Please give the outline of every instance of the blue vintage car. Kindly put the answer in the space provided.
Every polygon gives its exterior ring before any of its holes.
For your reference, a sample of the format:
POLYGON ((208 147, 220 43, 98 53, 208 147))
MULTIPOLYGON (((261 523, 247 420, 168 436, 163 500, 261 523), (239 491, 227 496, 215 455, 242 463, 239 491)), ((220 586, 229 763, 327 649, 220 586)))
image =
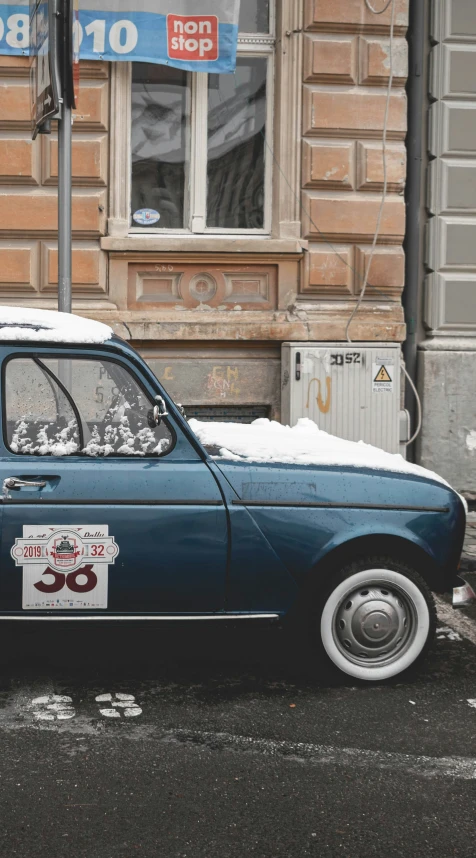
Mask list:
POLYGON ((398 675, 421 659, 433 638, 436 615, 432 592, 456 591, 459 602, 470 596, 457 573, 465 527, 465 508, 459 495, 433 474, 323 462, 318 465, 259 461, 212 446, 208 451, 141 357, 104 324, 51 312, 7 307, 0 310, 0 342, 2 421, 0 464, 2 490, 0 616, 10 620, 228 620, 277 622, 293 618, 306 628, 319 655, 350 676, 373 682, 398 675))

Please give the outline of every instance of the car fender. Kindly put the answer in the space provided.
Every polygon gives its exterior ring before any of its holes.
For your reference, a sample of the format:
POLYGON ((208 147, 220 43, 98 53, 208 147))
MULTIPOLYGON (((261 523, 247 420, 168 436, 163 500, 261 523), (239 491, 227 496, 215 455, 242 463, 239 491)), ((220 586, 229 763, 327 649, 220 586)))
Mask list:
POLYGON ((357 528, 347 532, 336 534, 315 555, 300 592, 324 588, 332 572, 360 556, 375 554, 395 557, 408 562, 420 573, 432 590, 442 592, 449 588, 457 569, 448 563, 442 565, 427 541, 406 528, 375 527, 371 534, 363 528, 357 528))
POLYGON ((317 551, 313 559, 312 568, 316 567, 328 558, 331 553, 345 548, 349 548, 359 542, 363 544, 364 541, 370 545, 372 541, 380 545, 383 539, 390 539, 399 540, 401 544, 417 548, 425 554, 431 561, 437 565, 437 559, 428 542, 406 528, 392 527, 386 527, 382 525, 374 528, 371 534, 365 527, 356 528, 349 531, 337 533, 324 545, 317 551))

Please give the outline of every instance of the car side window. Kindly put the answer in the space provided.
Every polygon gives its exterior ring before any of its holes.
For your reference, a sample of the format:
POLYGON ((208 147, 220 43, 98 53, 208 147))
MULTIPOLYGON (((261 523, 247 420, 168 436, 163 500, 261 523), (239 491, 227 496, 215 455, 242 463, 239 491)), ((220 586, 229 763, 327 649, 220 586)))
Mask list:
POLYGON ((20 358, 8 361, 5 373, 5 408, 8 444, 12 452, 45 455, 80 455, 94 457, 118 456, 123 457, 162 457, 173 448, 173 436, 170 427, 163 420, 157 426, 153 414, 154 404, 127 369, 120 364, 106 359, 60 358, 45 358, 28 360, 20 358), (54 437, 65 430, 63 415, 67 406, 69 420, 66 424, 73 433, 72 420, 75 425, 74 444, 59 454, 56 448, 37 442, 38 433, 50 432, 54 437), (49 397, 39 406, 32 406, 38 389, 40 398, 49 397), (19 426, 31 443, 19 443, 19 426), (16 383, 17 378, 23 375, 24 381, 19 388, 16 383))
POLYGON ((4 377, 4 412, 6 419, 6 432, 8 446, 13 453, 27 455, 53 455, 57 456, 78 455, 80 448, 80 429, 72 405, 59 385, 38 362, 27 358, 19 358, 8 362, 4 377))

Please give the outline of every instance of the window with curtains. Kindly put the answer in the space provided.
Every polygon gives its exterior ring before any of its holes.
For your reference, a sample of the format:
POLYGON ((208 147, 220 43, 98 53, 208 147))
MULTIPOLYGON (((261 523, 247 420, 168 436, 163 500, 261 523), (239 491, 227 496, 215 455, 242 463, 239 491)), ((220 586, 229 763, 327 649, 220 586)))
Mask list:
POLYGON ((270 231, 271 203, 273 71, 274 65, 274 15, 273 0, 241 0, 240 29, 236 74, 187 73, 171 67, 135 62, 132 69, 132 129, 131 232, 234 233, 266 233, 270 231), (143 210, 151 210, 148 220, 144 221, 143 210))

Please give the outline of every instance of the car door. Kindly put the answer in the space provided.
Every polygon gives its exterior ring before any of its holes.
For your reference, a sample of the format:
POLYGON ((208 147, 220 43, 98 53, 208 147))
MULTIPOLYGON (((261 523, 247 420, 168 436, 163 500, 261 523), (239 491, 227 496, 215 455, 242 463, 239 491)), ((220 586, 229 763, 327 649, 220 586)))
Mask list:
POLYGON ((122 358, 93 349, 53 350, 44 348, 4 349, 0 351, 2 359, 2 400, 3 430, 1 444, 0 485, 4 485, 0 578, 0 612, 5 613, 105 614, 171 614, 219 612, 224 609, 227 550, 227 519, 220 489, 209 468, 172 417, 166 417, 157 425, 153 414, 155 389, 122 358))

